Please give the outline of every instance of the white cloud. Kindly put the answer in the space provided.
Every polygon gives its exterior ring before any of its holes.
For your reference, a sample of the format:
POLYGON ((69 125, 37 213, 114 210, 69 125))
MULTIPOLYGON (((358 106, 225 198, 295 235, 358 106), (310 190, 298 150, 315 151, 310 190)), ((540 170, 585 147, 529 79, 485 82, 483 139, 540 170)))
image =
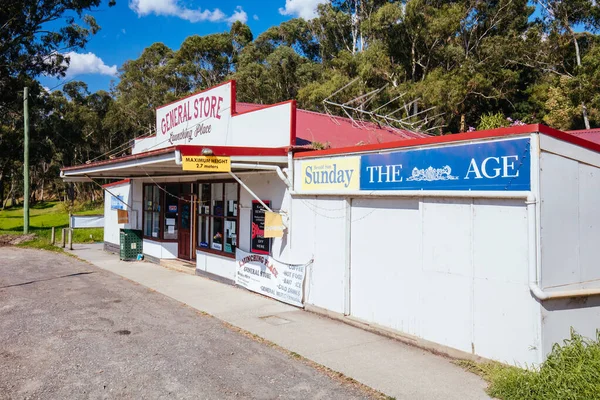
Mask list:
POLYGON ((259 19, 258 15, 254 14, 253 17, 254 20, 258 21, 259 19))
POLYGON ((248 17, 247 13, 243 10, 241 6, 237 6, 235 11, 234 12, 230 17, 226 19, 227 22, 232 24, 233 23, 237 21, 239 21, 243 23, 247 23, 248 17))
POLYGON ((126 30, 124 28, 120 31, 124 34, 126 34, 126 30))
POLYGON ((68 77, 83 74, 97 74, 113 76, 117 75, 117 65, 110 66, 106 65, 103 60, 93 53, 81 54, 73 52, 69 52, 64 54, 65 57, 69 57, 70 61, 67 72, 68 77))
POLYGON ((202 10, 201 8, 193 9, 180 4, 180 0, 129 0, 129 8, 135 12, 140 17, 152 14, 160 16, 175 16, 193 23, 206 21, 213 22, 227 22, 232 23, 238 20, 245 22, 247 21, 247 14, 239 5, 230 17, 217 8, 213 10, 206 9, 202 10))
POLYGON ((284 8, 279 8, 280 14, 285 15, 291 15, 309 20, 317 16, 316 9, 319 4, 327 3, 327 0, 286 0, 284 8))

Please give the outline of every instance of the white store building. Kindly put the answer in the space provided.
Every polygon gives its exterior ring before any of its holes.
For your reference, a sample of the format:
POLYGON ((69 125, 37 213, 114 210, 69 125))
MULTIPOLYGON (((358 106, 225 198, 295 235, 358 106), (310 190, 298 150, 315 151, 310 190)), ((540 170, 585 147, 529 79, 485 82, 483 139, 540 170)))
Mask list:
POLYGON ((390 332, 413 343, 455 355, 474 355, 515 364, 542 362, 554 344, 568 337, 571 327, 586 336, 594 336, 600 322, 600 268, 594 248, 600 240, 600 214, 596 203, 600 190, 600 145, 538 124, 437 137, 388 130, 373 126, 354 127, 350 121, 297 109, 293 101, 266 107, 235 102, 235 82, 230 82, 157 109, 157 135, 136 141, 130 156, 63 169, 62 176, 66 181, 119 180, 105 186, 105 249, 118 251, 120 228, 141 229, 143 236, 143 253, 146 260, 179 259, 194 263, 198 274, 232 283, 301 307, 390 332), (280 214, 284 228, 282 237, 265 238, 269 217, 280 214), (333 148, 314 151, 310 144, 329 142, 333 148), (118 208, 127 211, 127 223, 118 224, 118 208))

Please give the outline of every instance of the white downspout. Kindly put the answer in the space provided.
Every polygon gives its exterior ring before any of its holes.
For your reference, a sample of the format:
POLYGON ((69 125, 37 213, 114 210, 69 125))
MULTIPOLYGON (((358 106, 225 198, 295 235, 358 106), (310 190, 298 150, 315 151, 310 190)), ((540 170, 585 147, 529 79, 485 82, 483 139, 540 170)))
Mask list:
POLYGON ((584 297, 600 295, 600 288, 580 289, 556 291, 544 291, 539 284, 541 280, 541 272, 537 257, 538 252, 537 245, 537 220, 536 209, 537 201, 534 195, 530 194, 527 199, 528 229, 528 251, 529 255, 528 260, 529 289, 536 299, 543 301, 553 299, 584 297))
POLYGON ((275 171, 278 175, 281 180, 291 189, 292 185, 279 166, 275 165, 254 164, 236 163, 231 163, 231 168, 244 169, 244 168, 260 170, 264 170, 275 171))
POLYGON ((269 212, 273 212, 273 210, 264 203, 247 185, 232 172, 228 172, 241 186, 269 212))

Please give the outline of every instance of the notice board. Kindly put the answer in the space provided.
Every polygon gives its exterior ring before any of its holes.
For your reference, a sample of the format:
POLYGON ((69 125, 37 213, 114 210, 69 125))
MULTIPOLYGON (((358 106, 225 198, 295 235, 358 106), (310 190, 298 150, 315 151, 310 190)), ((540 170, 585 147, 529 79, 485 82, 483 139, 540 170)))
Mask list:
MULTIPOLYGON (((271 250, 271 238, 264 238, 265 222, 265 213, 267 210, 256 200, 252 201, 251 226, 251 252, 254 253, 269 255, 271 250)), ((264 204, 270 207, 270 200, 263 200, 264 204)))

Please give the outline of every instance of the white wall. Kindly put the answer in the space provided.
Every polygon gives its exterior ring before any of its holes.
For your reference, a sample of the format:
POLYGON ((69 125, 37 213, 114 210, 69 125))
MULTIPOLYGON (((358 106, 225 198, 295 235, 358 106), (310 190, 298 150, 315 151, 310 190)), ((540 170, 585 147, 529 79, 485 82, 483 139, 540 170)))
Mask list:
POLYGON ((292 217, 293 235, 291 243, 295 261, 304 264, 314 258, 314 262, 307 268, 305 281, 305 303, 309 304, 339 313, 344 313, 344 287, 346 214, 347 203, 345 199, 335 198, 295 197, 292 204, 292 217))
POLYGON ((506 362, 536 362, 538 344, 535 326, 539 310, 529 294, 527 282, 527 224, 525 202, 508 200, 436 199, 354 199, 352 213, 352 283, 351 314, 363 319, 463 351, 506 362), (379 251, 355 246, 376 240, 382 245, 379 251))
POLYGON ((143 253, 156 258, 163 259, 173 259, 177 258, 178 254, 178 242, 161 242, 143 239, 143 253))
MULTIPOLYGON (((596 288, 600 286, 600 266, 598 262, 600 235, 600 154, 542 135, 541 140, 540 177, 541 209, 540 213, 541 237, 541 285, 545 290, 562 289, 596 288)), ((584 336, 595 337, 596 329, 600 329, 600 298, 580 298, 546 301, 542 303, 543 327, 543 350, 545 354, 550 353, 553 343, 559 343, 570 336, 571 327, 584 336)))

